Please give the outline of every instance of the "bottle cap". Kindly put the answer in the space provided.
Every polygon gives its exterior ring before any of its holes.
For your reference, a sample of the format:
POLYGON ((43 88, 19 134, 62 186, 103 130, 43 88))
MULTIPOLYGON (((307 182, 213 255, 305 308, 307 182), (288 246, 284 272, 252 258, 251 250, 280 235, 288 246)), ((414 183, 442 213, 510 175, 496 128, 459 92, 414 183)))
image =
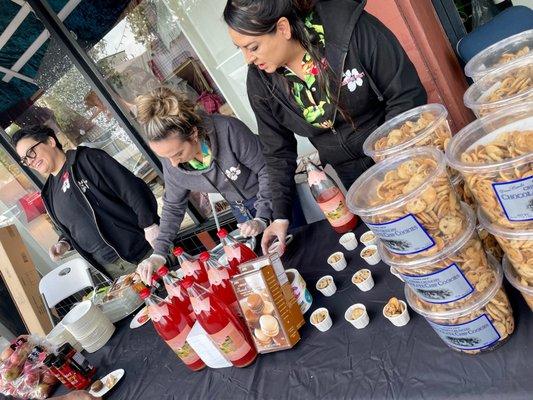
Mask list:
POLYGON ((228 233, 226 229, 222 228, 217 232, 217 236, 221 239, 226 238, 228 235, 228 233))
POLYGON ((201 254, 200 252, 199 259, 200 261, 205 262, 209 260, 210 258, 210 254, 207 252, 202 252, 201 254))
POLYGON ((169 272, 168 266, 164 265, 157 270, 157 274, 161 277, 166 276, 169 272))
POLYGON ((147 288, 145 288, 139 292, 139 294, 140 298, 144 300, 145 299, 149 297, 151 293, 149 289, 147 288))
POLYGON ((183 256, 184 251, 182 247, 181 247, 178 246, 173 249, 173 254, 177 257, 181 256, 182 254, 183 256))

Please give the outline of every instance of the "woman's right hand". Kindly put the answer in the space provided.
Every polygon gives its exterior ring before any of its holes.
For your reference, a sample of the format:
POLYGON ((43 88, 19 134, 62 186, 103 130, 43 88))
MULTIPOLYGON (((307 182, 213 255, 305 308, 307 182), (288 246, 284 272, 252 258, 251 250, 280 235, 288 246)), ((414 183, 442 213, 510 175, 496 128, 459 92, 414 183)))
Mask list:
POLYGON ((274 220, 270 226, 265 229, 262 239, 261 243, 262 251, 264 255, 268 254, 268 249, 273 241, 277 238, 277 239, 280 244, 278 249, 280 254, 283 254, 285 250, 285 242, 289 225, 289 220, 274 220))
POLYGON ((49 251, 49 255, 52 260, 52 261, 57 262, 61 259, 66 252, 70 250, 70 244, 62 240, 60 241, 50 247, 49 251))
POLYGON ((141 262, 138 266, 136 272, 140 275, 141 279, 145 284, 150 286, 152 282, 152 276, 155 271, 164 264, 165 264, 166 260, 164 256, 153 254, 148 258, 141 262))

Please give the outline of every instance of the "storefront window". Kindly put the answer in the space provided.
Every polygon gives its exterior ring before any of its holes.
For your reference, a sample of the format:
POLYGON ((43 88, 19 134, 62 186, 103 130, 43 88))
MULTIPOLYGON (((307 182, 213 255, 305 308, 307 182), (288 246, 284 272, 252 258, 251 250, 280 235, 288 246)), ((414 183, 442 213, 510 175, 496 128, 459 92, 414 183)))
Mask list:
MULTIPOLYGON (((179 26, 181 21, 167 6, 163 0, 146 0, 141 2, 131 1, 118 19, 116 24, 88 53, 106 80, 114 90, 118 102, 128 109, 134 117, 134 103, 137 96, 162 85, 170 86, 197 103, 198 107, 209 113, 217 113, 234 114, 179 26)), ((208 196, 204 193, 192 192, 190 198, 191 202, 204 218, 210 217, 212 212, 208 196)), ((230 207, 223 201, 216 204, 218 212, 228 211, 230 207)))
POLYGON ((0 148, 0 226, 15 225, 28 246, 37 269, 42 274, 49 272, 54 266, 48 255, 48 248, 57 241, 58 237, 45 210, 38 188, 25 176, 18 165, 5 150, 0 148))

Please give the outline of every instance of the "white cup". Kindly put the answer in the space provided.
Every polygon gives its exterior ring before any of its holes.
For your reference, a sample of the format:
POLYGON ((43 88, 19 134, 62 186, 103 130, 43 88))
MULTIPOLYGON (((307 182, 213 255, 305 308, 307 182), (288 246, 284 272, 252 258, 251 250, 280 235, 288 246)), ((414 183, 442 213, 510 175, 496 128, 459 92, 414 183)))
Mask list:
POLYGON ((316 327, 319 331, 324 332, 330 329, 332 325, 332 321, 329 312, 326 308, 318 308, 311 314, 310 319, 311 324, 316 327), (314 323, 314 316, 324 311, 325 311, 326 314, 326 318, 322 321, 318 323, 314 323))
POLYGON ((360 256, 370 265, 375 265, 381 261, 381 258, 378 252, 377 247, 376 245, 370 245, 372 246, 367 246, 361 251, 360 256), (367 251, 369 250, 373 250, 374 252, 372 255, 368 256, 364 256, 365 250, 367 251))
POLYGON ((399 300, 399 301, 403 308, 403 312, 399 315, 395 315, 391 317, 385 314, 385 307, 384 307, 382 312, 384 316, 388 319, 396 326, 400 327, 404 326, 410 321, 410 317, 406 303, 402 300, 399 300))
POLYGON ((360 290, 365 292, 371 290, 374 286, 374 281, 370 270, 366 269, 362 269, 358 271, 352 276, 352 283, 356 285, 360 290), (368 271, 368 276, 363 282, 359 283, 355 281, 356 276, 362 271, 368 271))
POLYGON ((366 327, 369 323, 369 317, 366 308, 363 304, 359 303, 358 303, 351 306, 346 310, 345 315, 345 319, 350 323, 356 328, 358 329, 362 329, 366 327), (357 308, 361 309, 365 312, 356 319, 352 319, 351 316, 352 311, 357 308))
POLYGON ((389 268, 391 274, 395 276, 400 280, 403 282, 405 282, 401 275, 397 272, 395 268, 391 266, 390 269, 389 268))
POLYGON ((317 281, 316 285, 316 289, 320 291, 323 295, 329 297, 333 295, 336 292, 337 288, 334 281, 332 276, 331 275, 327 275, 322 277, 317 281), (330 282, 327 286, 323 288, 319 287, 320 286, 319 284, 325 280, 329 280, 330 282))
POLYGON ((343 235, 340 237, 339 242, 347 251, 352 251, 356 249, 358 245, 358 242, 354 233, 353 232, 349 232, 343 235))
POLYGON ((341 271, 345 269, 347 265, 347 263, 343 253, 341 252, 335 252, 328 257, 327 262, 337 271, 341 271), (334 261, 333 258, 338 258, 336 257, 340 257, 338 261, 334 261))
POLYGON ((372 231, 366 231, 360 238, 360 242, 365 246, 377 245, 378 238, 377 237, 372 231))

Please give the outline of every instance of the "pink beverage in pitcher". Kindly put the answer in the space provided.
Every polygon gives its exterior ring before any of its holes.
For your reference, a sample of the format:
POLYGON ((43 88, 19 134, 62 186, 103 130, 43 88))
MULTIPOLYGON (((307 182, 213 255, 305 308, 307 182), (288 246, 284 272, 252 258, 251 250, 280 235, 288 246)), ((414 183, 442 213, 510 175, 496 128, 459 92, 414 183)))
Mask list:
POLYGON ((187 289, 198 321, 227 360, 237 367, 245 367, 251 364, 257 356, 257 352, 247 330, 244 326, 222 301, 203 287, 195 283, 191 282, 187 289))
MULTIPOLYGON (((169 273, 168 267, 164 265, 157 270, 157 274, 161 277, 164 283, 169 299, 173 305, 181 310, 186 314, 190 316, 193 321, 195 321, 196 317, 192 308, 188 294, 186 290, 182 285, 179 279, 172 277, 169 273)), ((194 279, 191 277, 187 277, 184 279, 194 279)))
POLYGON ((221 243, 223 244, 223 248, 227 258, 230 269, 230 278, 240 273, 238 266, 243 263, 249 261, 256 259, 257 255, 249 247, 233 238, 227 231, 226 229, 221 229, 217 232, 217 236, 221 239, 221 243))
POLYGON ((186 339, 194 324, 190 317, 172 304, 150 293, 149 289, 145 288, 138 295, 144 300, 148 309, 148 313, 158 334, 184 363, 189 368, 194 371, 198 371, 204 368, 205 364, 187 342, 186 339))
POLYGON ((337 233, 343 234, 354 229, 357 223, 357 216, 350 212, 346 204, 345 196, 332 178, 327 175, 324 171, 318 168, 312 163, 307 160, 306 167, 308 178, 308 183, 313 196, 329 222, 337 233))
POLYGON ((202 252, 199 257, 206 267, 207 268, 211 293, 228 306, 235 315, 240 315, 240 310, 236 296, 230 281, 230 271, 229 267, 223 266, 210 256, 209 252, 202 252))
POLYGON ((173 253, 177 258, 181 268, 185 276, 190 276, 198 283, 202 285, 208 285, 208 278, 206 270, 204 265, 197 259, 184 252, 183 248, 179 247, 174 247, 173 253))

